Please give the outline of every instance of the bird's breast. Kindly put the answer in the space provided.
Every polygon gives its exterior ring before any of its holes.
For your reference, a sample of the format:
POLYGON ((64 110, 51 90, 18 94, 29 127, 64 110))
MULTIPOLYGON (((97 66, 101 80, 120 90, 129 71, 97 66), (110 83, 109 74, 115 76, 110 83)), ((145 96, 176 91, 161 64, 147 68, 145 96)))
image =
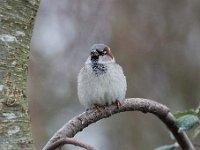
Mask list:
POLYGON ((93 104, 99 104, 101 105, 110 104, 116 100, 122 100, 125 98, 126 86, 126 82, 125 77, 122 70, 120 66, 116 64, 97 64, 99 65, 93 64, 94 65, 90 64, 89 65, 85 65, 81 70, 78 77, 78 94, 80 102, 87 107, 91 106, 93 104))

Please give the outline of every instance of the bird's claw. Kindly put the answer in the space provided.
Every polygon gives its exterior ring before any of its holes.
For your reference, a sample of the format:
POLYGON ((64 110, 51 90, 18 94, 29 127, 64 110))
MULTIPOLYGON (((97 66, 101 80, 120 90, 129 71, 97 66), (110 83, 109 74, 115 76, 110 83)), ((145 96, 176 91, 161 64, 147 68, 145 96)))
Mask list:
POLYGON ((121 107, 121 102, 118 100, 117 99, 115 103, 118 109, 121 107))

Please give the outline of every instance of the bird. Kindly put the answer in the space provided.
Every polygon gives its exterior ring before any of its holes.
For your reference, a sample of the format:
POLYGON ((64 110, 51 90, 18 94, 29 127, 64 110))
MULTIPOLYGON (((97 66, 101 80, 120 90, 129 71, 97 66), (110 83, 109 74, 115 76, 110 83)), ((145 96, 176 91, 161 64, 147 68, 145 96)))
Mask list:
POLYGON ((89 109, 95 107, 102 107, 110 105, 114 103, 119 107, 121 103, 125 98, 127 88, 127 84, 125 75, 124 75, 122 67, 118 64, 117 64, 113 55, 110 49, 107 45, 103 44, 94 44, 90 49, 90 54, 81 70, 80 71, 78 75, 77 87, 79 102, 87 109, 89 109))

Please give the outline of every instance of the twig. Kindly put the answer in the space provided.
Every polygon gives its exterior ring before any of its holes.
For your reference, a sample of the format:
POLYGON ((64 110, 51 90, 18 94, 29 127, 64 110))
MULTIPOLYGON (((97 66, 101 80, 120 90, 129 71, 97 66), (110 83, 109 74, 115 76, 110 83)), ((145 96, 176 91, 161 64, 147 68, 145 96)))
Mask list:
POLYGON ((172 133, 176 139, 182 150, 195 150, 195 149, 191 142, 185 133, 186 132, 178 132, 178 128, 176 124, 176 120, 172 113, 170 112, 169 108, 157 102, 151 100, 139 98, 130 98, 121 102, 121 106, 119 108, 115 105, 106 106, 106 107, 99 109, 90 109, 75 117, 65 124, 60 130, 56 132, 53 136, 48 142, 43 149, 43 150, 47 150, 53 143, 60 139, 68 137, 72 137, 74 136, 88 126, 93 123, 98 121, 103 118, 106 118, 114 114, 126 111, 140 111, 144 113, 151 113, 157 116, 169 129, 172 133))
POLYGON ((53 143, 51 146, 46 149, 49 150, 54 150, 59 147, 63 146, 65 144, 72 144, 72 145, 84 148, 87 150, 95 150, 95 148, 93 148, 93 147, 89 145, 79 141, 72 138, 64 138, 62 139, 61 139, 53 143))

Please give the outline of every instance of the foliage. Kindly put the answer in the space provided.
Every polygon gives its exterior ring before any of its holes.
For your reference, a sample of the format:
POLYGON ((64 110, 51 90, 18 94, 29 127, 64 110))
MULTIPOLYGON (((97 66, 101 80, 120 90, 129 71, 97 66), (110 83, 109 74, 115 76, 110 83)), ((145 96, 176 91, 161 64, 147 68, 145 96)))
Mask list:
MULTIPOLYGON (((177 121, 177 125, 179 128, 179 132, 181 132, 185 131, 190 139, 192 140, 196 138, 199 135, 200 131, 200 105, 195 109, 191 109, 187 111, 179 112, 175 113, 174 116, 176 117, 177 121)), ((177 148, 177 144, 175 143, 176 144, 167 145, 156 148, 155 150, 175 150, 177 148)), ((174 138, 172 134, 171 133, 171 137, 174 141, 174 138)))

